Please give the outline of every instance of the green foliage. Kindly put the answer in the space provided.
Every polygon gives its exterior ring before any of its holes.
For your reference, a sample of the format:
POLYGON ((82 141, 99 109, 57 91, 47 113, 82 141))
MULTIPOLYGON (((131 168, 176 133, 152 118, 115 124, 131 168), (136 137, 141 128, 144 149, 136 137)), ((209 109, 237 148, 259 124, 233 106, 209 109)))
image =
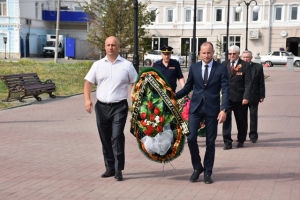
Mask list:
MULTIPOLYGON (((108 36, 115 36, 119 39, 122 48, 126 48, 128 52, 132 52, 133 47, 134 23, 134 6, 133 1, 115 0, 96 0, 92 1, 85 1, 85 4, 79 3, 79 4, 83 9, 90 16, 89 21, 91 25, 88 35, 88 41, 96 45, 99 49, 104 50, 104 46, 105 40, 108 36)), ((149 49, 149 36, 149 31, 145 28, 153 23, 150 22, 155 19, 156 15, 155 11, 150 12, 146 9, 148 4, 140 2, 138 4, 138 32, 140 48, 141 51, 149 49)), ((150 46, 151 44, 151 38, 150 40, 150 46)))
POLYGON ((216 44, 216 49, 217 49, 216 53, 218 57, 222 57, 223 49, 223 45, 222 40, 221 42, 218 38, 216 44))
MULTIPOLYGON (((91 66, 93 62, 88 61, 72 63, 65 63, 43 62, 38 62, 31 60, 22 59, 18 62, 0 62, 0 75, 16 74, 27 73, 37 73, 42 81, 46 81, 47 79, 51 79, 56 85, 56 91, 54 94, 57 96, 66 96, 71 95, 78 94, 83 92, 84 78, 91 66)), ((0 101, 5 99, 8 95, 8 91, 3 81, 0 81, 0 101)), ((8 107, 14 104, 12 101, 10 104, 0 102, 0 109, 3 108, 8 107)))

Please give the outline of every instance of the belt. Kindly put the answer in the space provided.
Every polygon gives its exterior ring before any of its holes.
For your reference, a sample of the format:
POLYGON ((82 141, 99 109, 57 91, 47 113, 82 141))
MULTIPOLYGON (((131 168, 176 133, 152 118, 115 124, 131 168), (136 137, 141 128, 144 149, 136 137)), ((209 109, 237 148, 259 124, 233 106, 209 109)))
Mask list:
POLYGON ((128 100, 124 99, 118 102, 108 103, 102 102, 98 100, 99 103, 103 105, 110 106, 112 106, 120 104, 127 102, 127 101, 128 100))

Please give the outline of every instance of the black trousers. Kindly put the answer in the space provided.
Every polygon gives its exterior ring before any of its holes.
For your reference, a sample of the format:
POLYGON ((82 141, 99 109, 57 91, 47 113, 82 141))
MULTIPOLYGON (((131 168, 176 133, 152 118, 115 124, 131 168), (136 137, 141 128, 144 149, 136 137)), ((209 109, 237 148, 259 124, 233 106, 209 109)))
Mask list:
POLYGON ((247 132, 247 117, 248 105, 242 105, 242 102, 235 102, 229 101, 230 107, 231 108, 227 114, 226 119, 226 120, 223 124, 223 133, 222 133, 225 146, 226 145, 231 144, 233 140, 232 140, 231 136, 232 124, 232 112, 234 113, 235 118, 238 132, 237 137, 238 141, 242 143, 246 140, 247 132))
POLYGON ((102 145, 104 160, 106 169, 115 170, 124 170, 125 158, 125 140, 124 129, 128 113, 128 105, 127 101, 121 101, 120 103, 116 104, 109 105, 105 105, 97 101, 95 108, 96 118, 98 131, 102 145))
MULTIPOLYGON (((249 138, 252 139, 257 140, 258 138, 257 128, 258 126, 258 104, 260 103, 253 103, 248 105, 250 113, 250 127, 249 138)), ((248 123, 247 126, 248 128, 248 123)))
POLYGON ((203 110, 203 102, 199 107, 195 113, 190 113, 189 116, 189 121, 188 125, 190 133, 187 137, 188 146, 190 151, 191 158, 192 164, 194 169, 197 170, 203 167, 201 163, 201 158, 199 154, 199 149, 197 141, 198 135, 198 131, 200 123, 205 116, 206 134, 206 148, 204 160, 204 174, 207 175, 211 175, 214 163, 215 155, 215 142, 217 135, 217 129, 218 123, 217 116, 207 116, 205 112, 205 110, 203 110))

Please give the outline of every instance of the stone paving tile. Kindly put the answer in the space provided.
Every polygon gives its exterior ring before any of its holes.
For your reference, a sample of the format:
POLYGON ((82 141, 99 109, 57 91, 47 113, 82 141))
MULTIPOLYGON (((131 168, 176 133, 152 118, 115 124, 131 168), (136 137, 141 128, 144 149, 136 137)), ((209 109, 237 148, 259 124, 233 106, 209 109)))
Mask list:
MULTIPOLYGON (((300 69, 295 68, 293 72, 287 71, 283 68, 265 68, 265 74, 270 75, 266 82, 266 99, 259 107, 259 138, 257 143, 253 144, 246 140, 244 148, 224 151, 220 124, 216 145, 216 154, 215 165, 212 178, 215 182, 211 185, 204 185, 202 174, 196 183, 189 183, 189 178, 192 172, 188 148, 186 143, 182 155, 170 163, 162 164, 148 160, 139 150, 135 139, 129 132, 129 117, 127 121, 125 133, 126 137, 126 161, 124 174, 124 181, 118 182, 111 178, 101 179, 101 175, 105 170, 100 142, 95 123, 95 113, 89 114, 85 111, 83 96, 78 95, 67 98, 48 99, 38 102, 33 99, 28 99, 28 105, 0 111, 0 199, 101 199, 138 199, 238 199, 293 199, 300 199, 300 141, 299 137, 300 101, 300 69)), ((202 160, 205 152, 205 138, 199 138, 198 142, 202 160)), ((233 124, 233 140, 238 132, 233 124)))

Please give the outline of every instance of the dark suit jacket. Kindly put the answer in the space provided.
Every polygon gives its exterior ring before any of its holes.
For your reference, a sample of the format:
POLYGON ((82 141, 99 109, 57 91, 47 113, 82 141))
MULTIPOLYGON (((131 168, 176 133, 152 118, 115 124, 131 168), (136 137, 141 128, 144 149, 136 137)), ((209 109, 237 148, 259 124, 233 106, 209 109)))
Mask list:
POLYGON ((235 69, 236 69, 235 73, 231 74, 230 69, 230 64, 231 66, 230 60, 228 60, 221 63, 228 67, 229 79, 230 94, 229 99, 233 102, 242 102, 243 98, 249 100, 249 96, 251 83, 251 74, 249 66, 249 64, 244 61, 240 59, 239 59, 235 69))
POLYGON ((249 104, 255 103, 259 103, 259 100, 265 98, 265 83, 263 67, 261 64, 256 63, 252 62, 249 66, 251 71, 251 77, 252 83, 250 89, 250 93, 249 104))
POLYGON ((186 83, 184 87, 180 91, 176 93, 176 98, 181 98, 186 95, 193 89, 193 93, 191 101, 190 110, 189 112, 192 113, 196 111, 200 104, 204 101, 205 108, 206 112, 206 115, 211 116, 218 116, 220 110, 224 109, 228 110, 229 102, 228 103, 229 94, 229 90, 228 71, 225 66, 221 64, 214 61, 209 75, 207 84, 205 87, 202 75, 202 61, 191 65, 190 68, 188 78, 186 83), (220 91, 222 88, 222 103, 220 109, 220 91))

